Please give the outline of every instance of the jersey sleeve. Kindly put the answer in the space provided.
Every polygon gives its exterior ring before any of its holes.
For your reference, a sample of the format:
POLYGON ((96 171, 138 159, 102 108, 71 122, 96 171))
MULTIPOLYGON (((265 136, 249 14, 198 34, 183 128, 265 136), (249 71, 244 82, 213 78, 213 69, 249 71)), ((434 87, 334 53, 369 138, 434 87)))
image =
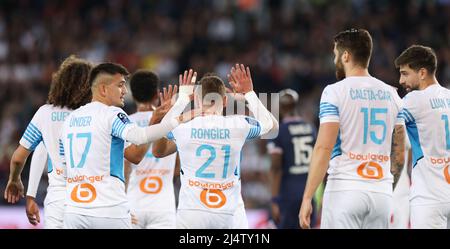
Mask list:
POLYGON ((120 138, 126 141, 125 136, 130 129, 136 126, 136 124, 130 121, 129 117, 128 116, 122 109, 118 108, 114 108, 109 115, 109 119, 112 124, 111 125, 111 135, 115 137, 120 138))
POLYGON ((43 112, 41 107, 35 114, 30 122, 27 127, 22 137, 19 142, 22 146, 31 151, 33 151, 42 140, 42 120, 41 116, 43 112))
POLYGON ((325 88, 323 92, 321 97, 319 111, 319 115, 320 123, 335 122, 339 122, 339 98, 334 85, 330 85, 325 88))
POLYGON ((413 99, 410 94, 407 94, 403 99, 403 100, 400 111, 397 117, 399 119, 401 119, 401 122, 408 126, 408 125, 415 125, 415 118, 413 113, 415 112, 415 108, 413 99))
POLYGON ((403 125, 405 124, 404 113, 404 104, 402 100, 398 95, 397 91, 393 90, 393 95, 394 101, 398 111, 398 113, 396 117, 395 125, 403 125))
POLYGON ((251 117, 247 116, 239 115, 237 115, 233 117, 232 128, 233 128, 241 134, 240 136, 244 137, 246 140, 253 139, 261 135, 261 127, 259 122, 255 119, 251 117))

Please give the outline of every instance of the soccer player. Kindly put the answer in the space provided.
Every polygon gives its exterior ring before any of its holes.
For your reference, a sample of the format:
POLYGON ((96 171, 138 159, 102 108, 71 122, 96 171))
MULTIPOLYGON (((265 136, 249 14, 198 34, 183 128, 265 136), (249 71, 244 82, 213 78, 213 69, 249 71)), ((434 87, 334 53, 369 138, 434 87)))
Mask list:
MULTIPOLYGON (((162 137, 182 122, 191 120, 192 115, 177 116, 182 112, 176 113, 169 111, 170 118, 164 119, 160 124, 144 127, 140 127, 130 121, 127 115, 120 107, 124 107, 124 96, 127 92, 125 77, 129 74, 123 66, 113 63, 102 63, 92 69, 89 78, 92 94, 92 101, 72 112, 67 118, 63 126, 61 141, 65 161, 67 165, 67 188, 66 198, 67 204, 64 216, 64 228, 131 228, 131 220, 129 206, 125 191, 124 176, 124 156, 128 161, 138 164, 148 149, 148 143, 162 137), (125 140, 133 144, 124 149, 125 140)), ((184 108, 190 102, 189 93, 182 91, 185 86, 181 86, 179 97, 173 108, 179 109, 184 108)), ((190 89, 190 82, 185 85, 190 89)), ((188 73, 192 77, 192 69, 188 73)))
POLYGON ((410 196, 411 228, 450 228, 450 130, 449 126, 450 108, 450 91, 439 84, 435 75, 437 67, 437 59, 434 51, 429 47, 414 45, 405 50, 395 61, 395 66, 399 68, 400 76, 399 82, 409 93, 403 98, 404 106, 403 116, 412 150, 412 163, 413 167, 411 179, 412 183, 410 196))
MULTIPOLYGON (((172 229, 176 228, 176 209, 173 179, 176 162, 176 153, 163 158, 155 158, 149 149, 144 158, 138 165, 125 162, 125 172, 128 172, 127 189, 127 195, 131 209, 131 213, 137 218, 137 224, 133 224, 133 228, 162 229, 172 229)), ((156 118, 153 114, 154 106, 156 106, 158 101, 158 93, 159 77, 154 73, 147 70, 139 70, 130 77, 130 86, 132 95, 137 107, 137 112, 129 116, 130 120, 140 126, 147 126, 152 118, 156 118)), ((177 90, 170 85, 166 91, 165 87, 163 93, 166 99, 170 102, 172 96, 177 90)), ((152 120, 151 124, 158 122, 152 120)), ((162 103, 166 100, 162 98, 162 103)))
POLYGON ((327 86, 323 91, 320 103, 320 125, 317 140, 314 148, 307 182, 299 215, 301 228, 309 228, 312 209, 311 201, 318 186, 323 180, 329 165, 327 182, 323 200, 321 223, 321 228, 388 228, 392 201, 393 181, 395 186, 404 164, 404 133, 403 120, 397 117, 402 108, 401 100, 394 88, 371 76, 368 71, 368 67, 372 51, 372 40, 369 32, 363 29, 351 29, 337 34, 334 39, 334 49, 337 83, 327 86), (391 156, 391 146, 393 152, 391 156))
POLYGON ((24 189, 20 176, 26 160, 31 152, 42 142, 45 147, 38 150, 32 163, 30 171, 30 183, 27 196, 27 216, 31 224, 36 225, 40 222, 39 208, 34 199, 42 173, 45 162, 48 161, 48 170, 49 184, 44 204, 45 219, 44 224, 45 228, 63 228, 63 214, 65 194, 65 180, 63 176, 63 163, 59 155, 59 147, 58 140, 64 121, 71 111, 89 102, 91 98, 91 94, 88 79, 89 72, 92 67, 91 63, 71 55, 61 64, 57 72, 53 74, 51 87, 49 93, 47 103, 39 108, 30 122, 19 143, 20 144, 14 153, 11 160, 9 180, 5 192, 5 197, 10 203, 14 203, 18 201, 20 197, 23 197, 24 189), (48 160, 44 157, 48 152, 48 160))
MULTIPOLYGON (((247 139, 251 139, 270 132, 277 132, 278 124, 275 119, 259 100, 254 91, 249 68, 242 65, 238 65, 232 68, 229 80, 235 92, 245 94, 245 98, 248 102, 250 111, 254 114, 255 118, 239 115, 223 116, 222 112, 227 100, 225 86, 221 79, 215 76, 206 76, 202 78, 194 96, 194 103, 202 109, 204 116, 196 118, 189 122, 180 126, 169 133, 168 137, 174 140, 180 157, 181 167, 181 185, 177 215, 177 228, 200 229, 210 229, 235 228, 239 222, 234 216, 244 218, 241 196, 240 175, 239 169, 241 149, 247 139)), ((155 156, 163 155, 174 148, 168 140, 160 140, 153 145, 153 152, 155 156)))
POLYGON ((280 112, 282 120, 278 137, 270 141, 267 146, 269 152, 271 156, 271 169, 270 174, 272 194, 272 202, 271 206, 273 219, 277 223, 277 227, 283 229, 292 229, 299 228, 298 215, 303 194, 306 183, 307 175, 311 158, 312 152, 316 137, 316 128, 311 124, 302 119, 297 111, 298 99, 299 101, 298 93, 291 89, 280 90, 280 112))

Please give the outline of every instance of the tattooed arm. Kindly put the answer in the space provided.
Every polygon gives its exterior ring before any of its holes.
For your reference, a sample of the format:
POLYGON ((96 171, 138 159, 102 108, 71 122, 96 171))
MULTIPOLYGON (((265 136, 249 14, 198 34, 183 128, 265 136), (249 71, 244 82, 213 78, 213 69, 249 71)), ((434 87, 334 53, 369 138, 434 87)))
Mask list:
POLYGON ((392 172, 394 178, 393 187, 395 189, 397 183, 400 177, 405 161, 405 135, 404 126, 402 125, 396 125, 394 129, 392 140, 391 155, 391 174, 392 172))

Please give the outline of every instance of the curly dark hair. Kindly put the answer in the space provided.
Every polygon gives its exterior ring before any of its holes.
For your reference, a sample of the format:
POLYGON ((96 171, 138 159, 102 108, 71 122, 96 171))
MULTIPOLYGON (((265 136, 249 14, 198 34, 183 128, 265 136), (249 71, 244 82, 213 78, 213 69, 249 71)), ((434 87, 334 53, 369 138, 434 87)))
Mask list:
POLYGON ((71 55, 63 61, 58 70, 52 76, 52 81, 48 97, 47 103, 63 108, 66 107, 70 109, 75 109, 90 102, 92 97, 90 86, 88 81, 89 73, 93 66, 90 62, 79 58, 73 55, 71 55))
POLYGON ((160 81, 158 76, 152 71, 146 70, 141 69, 132 74, 129 81, 132 94, 133 98, 138 102, 142 103, 149 102, 157 95, 158 91, 159 83, 160 81))

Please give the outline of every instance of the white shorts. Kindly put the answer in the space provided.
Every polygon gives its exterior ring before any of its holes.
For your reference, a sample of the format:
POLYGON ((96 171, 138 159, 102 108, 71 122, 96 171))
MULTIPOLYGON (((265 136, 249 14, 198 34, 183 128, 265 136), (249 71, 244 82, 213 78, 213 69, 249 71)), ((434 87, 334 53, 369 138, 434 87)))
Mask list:
POLYGON ((63 198, 62 200, 54 201, 48 204, 44 204, 44 229, 61 229, 65 226, 63 225, 64 209, 65 201, 63 198))
POLYGON ((350 191, 327 191, 324 193, 321 225, 321 229, 386 229, 388 228, 392 205, 392 197, 386 194, 374 192, 362 191, 350 191))
POLYGON ((232 229, 248 229, 249 227, 247 218, 244 204, 242 203, 240 204, 239 204, 234 214, 233 220, 233 224, 232 229))
POLYGON ((444 228, 450 229, 450 203, 445 203, 447 204, 426 205, 415 206, 411 206, 411 228, 416 229, 446 229, 444 228))
POLYGON ((200 210, 186 210, 178 210, 177 213, 176 224, 177 222, 177 229, 229 229, 233 228, 234 224, 234 216, 230 214, 226 214, 216 213, 200 210))
POLYGON ((133 211, 132 213, 136 218, 139 224, 132 224, 133 229, 176 229, 176 212, 163 212, 141 211, 133 211))
POLYGON ((67 229, 131 229, 131 216, 128 218, 115 218, 95 217, 78 214, 70 213, 64 213, 64 228, 67 229))

